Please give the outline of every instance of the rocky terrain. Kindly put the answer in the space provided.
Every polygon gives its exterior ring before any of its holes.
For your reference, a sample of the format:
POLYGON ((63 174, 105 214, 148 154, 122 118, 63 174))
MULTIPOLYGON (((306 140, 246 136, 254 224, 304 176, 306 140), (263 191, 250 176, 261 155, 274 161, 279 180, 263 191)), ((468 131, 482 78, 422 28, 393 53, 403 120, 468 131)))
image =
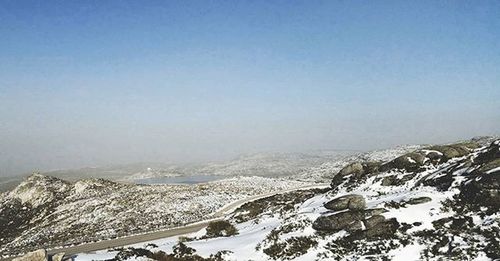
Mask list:
POLYGON ((182 238, 168 238, 141 245, 77 256, 76 260, 131 260, 135 259, 148 260, 374 260, 498 260, 500 256, 500 140, 493 141, 481 139, 454 144, 424 147, 387 161, 358 161, 344 166, 331 180, 331 188, 296 191, 250 202, 242 206, 226 219, 227 224, 217 224, 220 230, 217 234, 211 227, 182 238))
POLYGON ((177 226, 206 219, 218 209, 231 202, 255 195, 303 186, 304 182, 258 177, 237 177, 211 182, 192 185, 138 185, 127 183, 119 183, 102 179, 86 179, 75 182, 71 182, 57 178, 39 174, 35 174, 28 177, 12 191, 0 195, 0 256, 12 255, 36 249, 77 244, 177 226))

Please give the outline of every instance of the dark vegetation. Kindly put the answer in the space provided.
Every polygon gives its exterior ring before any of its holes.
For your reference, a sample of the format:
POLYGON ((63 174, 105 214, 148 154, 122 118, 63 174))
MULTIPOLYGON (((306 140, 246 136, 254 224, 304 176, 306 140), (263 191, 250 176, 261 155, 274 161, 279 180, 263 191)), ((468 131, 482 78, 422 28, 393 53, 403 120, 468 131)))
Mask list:
POLYGON ((256 218, 262 214, 266 212, 271 213, 281 214, 295 209, 296 205, 302 203, 307 200, 319 194, 329 191, 328 187, 327 189, 322 189, 300 190, 276 195, 260 199, 250 202, 246 203, 237 209, 235 210, 233 218, 238 223, 245 222, 256 218))
POLYGON ((168 254, 162 251, 153 251, 148 248, 156 248, 156 246, 149 245, 142 248, 136 248, 132 247, 126 248, 114 249, 119 251, 117 255, 113 259, 105 260, 108 261, 122 261, 127 260, 131 258, 144 257, 154 260, 163 261, 224 261, 223 256, 230 252, 226 251, 221 251, 211 255, 207 258, 202 257, 196 254, 196 250, 188 246, 181 242, 173 247, 173 254, 168 254))
POLYGON ((316 247, 318 244, 316 240, 310 237, 302 236, 297 237, 292 237, 288 239, 283 242, 275 242, 268 247, 263 249, 264 253, 274 259, 286 260, 295 258, 300 256, 306 253, 312 247, 316 247))
POLYGON ((228 237, 229 236, 237 235, 238 233, 237 229, 228 221, 224 220, 219 220, 221 221, 214 221, 209 223, 206 229, 206 235, 202 238, 228 237))

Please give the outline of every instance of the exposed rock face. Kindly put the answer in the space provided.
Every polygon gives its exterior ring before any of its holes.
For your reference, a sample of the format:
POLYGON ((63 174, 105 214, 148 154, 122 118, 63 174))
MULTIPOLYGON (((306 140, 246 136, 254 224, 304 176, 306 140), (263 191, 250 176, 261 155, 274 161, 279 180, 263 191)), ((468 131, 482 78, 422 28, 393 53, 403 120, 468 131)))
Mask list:
POLYGON ((52 256, 52 261, 63 261, 64 259, 64 257, 65 253, 59 253, 52 256))
POLYGON ((408 181, 412 179, 415 175, 413 174, 408 174, 399 179, 397 176, 398 175, 392 175, 384 177, 381 184, 383 186, 399 186, 404 184, 408 181))
POLYGON ((339 175, 343 176, 352 175, 358 175, 363 173, 364 172, 364 168, 362 164, 358 162, 356 162, 351 164, 350 164, 343 168, 339 173, 339 175))
POLYGON ((367 219, 366 219, 364 223, 367 229, 370 229, 374 227, 378 224, 385 221, 386 220, 384 216, 380 215, 373 215, 373 216, 367 219))
POLYGON ((473 149, 478 148, 478 144, 473 142, 469 142, 471 143, 462 143, 449 145, 441 146, 433 146, 428 149, 435 150, 441 152, 445 159, 449 159, 457 157, 461 157, 466 155, 470 153, 472 148, 473 149))
POLYGON ((377 162, 365 162, 361 163, 353 163, 348 165, 339 171, 339 173, 332 178, 331 187, 334 189, 341 184, 347 181, 348 184, 353 184, 361 182, 365 180, 369 176, 378 172, 381 163, 377 162))
POLYGON ((467 156, 471 151, 479 146, 477 143, 471 142, 469 143, 462 143, 429 147, 403 155, 393 160, 383 164, 379 167, 379 171, 385 172, 393 169, 402 170, 413 173, 422 170, 425 165, 434 165, 446 162, 453 158, 467 156))
POLYGON ((39 249, 39 250, 28 253, 25 255, 21 257, 14 258, 12 261, 47 261, 48 259, 46 250, 42 249, 39 249))
POLYGON ((364 196, 356 195, 346 195, 341 197, 333 199, 325 204, 325 208, 332 210, 337 211, 348 209, 353 210, 362 210, 366 208, 366 203, 363 197, 364 196))
POLYGON ((374 215, 366 219, 365 218, 369 212, 359 211, 346 211, 327 216, 321 216, 314 221, 313 226, 314 229, 323 232, 332 233, 344 230, 351 233, 356 232, 360 233, 354 234, 356 238, 364 238, 370 240, 381 238, 389 238, 396 232, 400 225, 398 221, 394 218, 387 220, 383 215, 374 215), (363 223, 366 229, 363 231, 363 223))
POLYGON ((342 212, 327 216, 322 216, 316 219, 313 224, 313 228, 320 231, 336 232, 344 229, 348 230, 358 226, 356 224, 352 224, 364 219, 365 214, 363 212, 355 211, 345 211, 347 212, 342 212))
POLYGON ((392 219, 382 221, 378 220, 377 219, 378 223, 373 224, 373 226, 365 231, 363 231, 364 236, 368 239, 383 238, 388 238, 392 236, 396 232, 400 225, 396 218, 390 218, 392 219))

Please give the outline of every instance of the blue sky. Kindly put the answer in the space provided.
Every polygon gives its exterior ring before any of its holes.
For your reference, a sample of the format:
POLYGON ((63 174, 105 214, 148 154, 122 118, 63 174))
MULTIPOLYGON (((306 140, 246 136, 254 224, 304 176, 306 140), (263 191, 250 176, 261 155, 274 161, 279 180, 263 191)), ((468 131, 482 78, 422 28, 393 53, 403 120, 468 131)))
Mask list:
POLYGON ((478 135, 498 134, 500 129, 500 1, 12 1, 0 1, 0 175, 18 174, 29 171, 143 161, 179 162, 226 159, 240 154, 264 151, 301 151, 323 149, 375 149, 406 143, 446 142, 478 135))

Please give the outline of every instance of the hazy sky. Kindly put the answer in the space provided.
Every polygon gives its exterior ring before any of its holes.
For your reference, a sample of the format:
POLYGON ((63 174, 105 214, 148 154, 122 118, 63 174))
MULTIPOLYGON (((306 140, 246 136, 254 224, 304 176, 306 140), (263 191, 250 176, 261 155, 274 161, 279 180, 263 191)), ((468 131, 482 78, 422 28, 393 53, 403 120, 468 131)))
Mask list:
POLYGON ((322 149, 364 149, 383 148, 398 144, 444 142, 481 135, 500 134, 500 1, 165 1, 35 1, 1 0, 0 5, 0 175, 11 175, 30 171, 144 161, 181 162, 230 158, 241 153, 264 151, 296 151, 322 149))

